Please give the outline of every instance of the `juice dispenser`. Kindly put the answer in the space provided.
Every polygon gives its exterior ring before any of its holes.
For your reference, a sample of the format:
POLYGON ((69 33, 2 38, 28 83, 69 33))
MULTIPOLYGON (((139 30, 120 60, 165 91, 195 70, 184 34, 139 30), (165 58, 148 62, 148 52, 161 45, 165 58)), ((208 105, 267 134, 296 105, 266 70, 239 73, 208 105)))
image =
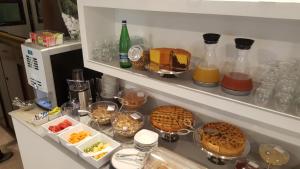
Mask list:
POLYGON ((254 40, 250 39, 240 38, 236 38, 235 41, 237 52, 237 56, 236 61, 233 67, 233 69, 225 73, 223 79, 221 83, 223 91, 230 94, 235 95, 249 95, 253 87, 252 80, 251 76, 249 75, 250 71, 250 69, 248 59, 248 54, 251 47, 254 42, 254 40))
POLYGON ((220 37, 220 34, 208 33, 203 35, 203 37, 205 45, 205 52, 203 60, 196 66, 193 76, 193 79, 195 83, 201 86, 209 86, 207 87, 217 86, 220 80, 220 72, 218 66, 215 50, 217 44, 220 37))

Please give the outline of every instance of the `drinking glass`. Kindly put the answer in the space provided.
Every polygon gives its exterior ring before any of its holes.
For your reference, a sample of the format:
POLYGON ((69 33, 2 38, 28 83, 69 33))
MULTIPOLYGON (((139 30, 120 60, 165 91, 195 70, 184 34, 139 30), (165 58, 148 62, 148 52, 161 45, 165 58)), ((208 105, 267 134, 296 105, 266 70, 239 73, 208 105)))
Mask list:
POLYGON ((79 105, 73 102, 70 101, 65 103, 61 106, 62 114, 63 115, 67 115, 74 119, 78 121, 80 121, 80 116, 78 111, 79 109, 79 105))
POLYGON ((295 110, 295 114, 300 117, 300 96, 297 96, 299 97, 295 99, 295 104, 294 102, 295 110))
POLYGON ((292 94, 283 92, 278 92, 275 94, 274 101, 274 106, 277 111, 286 112, 288 109, 290 105, 293 98, 292 94))
POLYGON ((269 103, 271 97, 273 92, 273 89, 272 88, 268 88, 261 87, 257 88, 254 94, 254 102, 256 105, 265 106, 269 103))
POLYGON ((93 52, 92 50, 93 57, 95 60, 104 62, 108 63, 112 61, 114 57, 115 59, 118 55, 119 44, 117 40, 111 39, 106 39, 101 42, 102 41, 97 41, 95 42, 93 52))

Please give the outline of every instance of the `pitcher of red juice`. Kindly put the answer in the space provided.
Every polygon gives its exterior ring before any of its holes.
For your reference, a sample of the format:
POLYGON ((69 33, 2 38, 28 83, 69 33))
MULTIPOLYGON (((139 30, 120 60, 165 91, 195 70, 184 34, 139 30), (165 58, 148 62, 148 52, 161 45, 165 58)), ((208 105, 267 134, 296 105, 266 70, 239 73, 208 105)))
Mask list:
POLYGON ((248 58, 248 54, 251 47, 254 42, 254 40, 250 39, 240 38, 236 38, 235 41, 237 52, 237 56, 236 60, 232 69, 225 73, 223 78, 221 82, 222 88, 224 92, 234 95, 242 96, 243 95, 248 95, 250 94, 253 87, 253 84, 252 79, 249 73, 250 73, 250 68, 248 58))

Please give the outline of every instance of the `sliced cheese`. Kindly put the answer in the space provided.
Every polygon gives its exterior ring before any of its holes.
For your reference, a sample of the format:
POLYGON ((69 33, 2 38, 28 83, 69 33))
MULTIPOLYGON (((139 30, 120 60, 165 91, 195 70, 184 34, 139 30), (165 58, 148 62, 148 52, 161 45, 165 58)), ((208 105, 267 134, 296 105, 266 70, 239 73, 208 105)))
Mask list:
POLYGON ((160 64, 160 50, 158 49, 150 49, 150 61, 157 64, 160 64))

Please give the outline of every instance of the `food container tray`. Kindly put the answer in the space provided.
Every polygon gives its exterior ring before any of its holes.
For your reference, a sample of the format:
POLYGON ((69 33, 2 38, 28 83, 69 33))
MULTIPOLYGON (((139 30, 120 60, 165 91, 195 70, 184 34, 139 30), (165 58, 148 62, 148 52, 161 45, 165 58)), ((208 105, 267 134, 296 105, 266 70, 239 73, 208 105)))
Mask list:
POLYGON ((192 161, 186 158, 167 149, 162 147, 159 147, 151 153, 148 158, 145 164, 144 169, 150 169, 157 168, 161 167, 162 169, 164 167, 170 169, 208 169, 208 168, 202 165, 192 161))
POLYGON ((65 115, 48 122, 48 123, 43 124, 42 127, 45 133, 52 139, 58 143, 60 142, 58 136, 60 134, 64 132, 77 125, 79 122, 66 115, 65 115), (72 124, 72 126, 68 127, 63 130, 60 131, 56 133, 53 132, 48 129, 50 125, 51 126, 56 125, 65 120, 66 120, 67 120, 71 122, 72 124))
POLYGON ((46 30, 41 30, 43 31, 31 32, 29 34, 30 38, 32 42, 32 43, 37 44, 41 46, 48 47, 50 47, 63 44, 63 33, 58 32, 54 31, 46 30))
POLYGON ((77 150, 76 146, 80 145, 81 144, 90 139, 97 134, 98 134, 98 132, 90 127, 87 126, 81 123, 79 123, 79 124, 60 134, 58 136, 59 139, 61 144, 68 149, 74 153, 77 154, 78 151, 77 150), (73 144, 69 143, 68 139, 69 139, 71 134, 80 132, 81 131, 88 131, 92 134, 89 136, 88 136, 82 140, 77 143, 73 144))
POLYGON ((98 134, 94 136, 90 139, 81 144, 76 147, 78 152, 79 156, 92 165, 97 168, 99 168, 109 161, 110 161, 110 159, 113 154, 121 145, 120 143, 105 135, 106 134, 99 133, 98 134), (84 154, 84 149, 91 146, 99 141, 104 143, 108 143, 112 148, 108 153, 101 158, 97 160, 92 157, 85 157, 84 154))

